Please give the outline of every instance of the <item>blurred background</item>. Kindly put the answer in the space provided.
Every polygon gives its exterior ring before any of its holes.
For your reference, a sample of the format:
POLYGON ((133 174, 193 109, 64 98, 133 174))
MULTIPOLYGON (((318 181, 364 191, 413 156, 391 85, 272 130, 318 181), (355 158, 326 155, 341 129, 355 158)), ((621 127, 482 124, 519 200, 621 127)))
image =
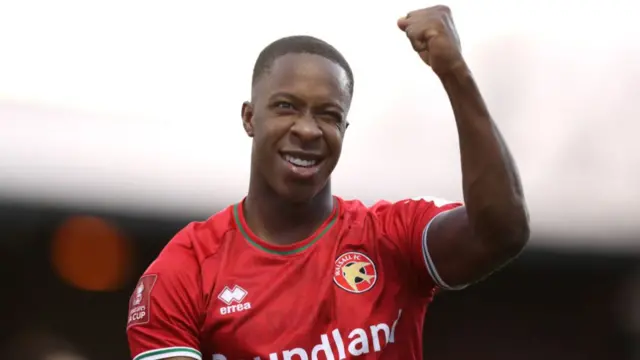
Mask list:
MULTIPOLYGON (((381 198, 393 200, 424 195, 461 199, 460 174, 456 132, 448 102, 437 80, 412 51, 404 35, 395 26, 396 19, 412 10, 430 5, 416 0, 376 4, 327 0, 320 2, 277 0, 217 4, 210 1, 157 2, 144 0, 76 1, 0 0, 0 282, 7 294, 0 298, 0 340, 3 359, 72 359, 103 360, 128 358, 125 328, 128 299, 137 279, 175 232, 193 220, 202 220, 243 197, 248 183, 250 140, 244 135, 239 118, 241 102, 249 97, 252 64, 262 48, 279 37, 295 34, 315 35, 335 45, 348 59, 355 72, 355 94, 342 161, 334 176, 334 190, 341 196, 373 202, 381 198)), ((425 322, 426 359, 487 359, 640 360, 640 147, 637 141, 640 117, 640 27, 637 22, 638 5, 631 0, 562 2, 523 0, 516 2, 451 0, 447 4, 452 8, 465 53, 493 113, 518 162, 530 207, 534 238, 521 258, 488 280, 463 292, 438 295, 425 322)))

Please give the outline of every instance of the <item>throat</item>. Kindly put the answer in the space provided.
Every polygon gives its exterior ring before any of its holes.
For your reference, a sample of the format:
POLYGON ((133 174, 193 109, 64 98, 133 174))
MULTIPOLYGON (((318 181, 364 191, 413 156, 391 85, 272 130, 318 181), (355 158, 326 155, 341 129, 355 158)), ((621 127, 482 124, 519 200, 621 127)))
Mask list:
POLYGON ((245 200, 242 209, 246 222, 253 233, 265 242, 275 245, 290 245, 305 240, 317 231, 320 226, 332 215, 336 200, 331 195, 325 196, 318 195, 308 203, 300 204, 295 204, 279 199, 269 199, 265 197, 254 196, 250 193, 245 200))

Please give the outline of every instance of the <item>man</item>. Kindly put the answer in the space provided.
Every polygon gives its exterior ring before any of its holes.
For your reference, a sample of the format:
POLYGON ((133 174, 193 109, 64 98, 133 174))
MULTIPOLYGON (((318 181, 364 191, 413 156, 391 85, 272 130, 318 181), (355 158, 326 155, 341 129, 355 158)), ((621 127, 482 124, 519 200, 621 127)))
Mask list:
MULTIPOLYGON (((426 308, 437 289, 459 289, 482 278, 517 255, 528 241, 528 219, 517 171, 506 146, 490 116, 460 52, 460 45, 448 8, 440 6, 414 11, 398 21, 399 28, 406 33, 414 49, 439 77, 451 101, 459 134, 465 205, 423 199, 378 203, 370 209, 357 201, 346 201, 331 195, 330 176, 340 156, 353 89, 352 70, 337 50, 320 40, 309 37, 282 38, 265 48, 255 64, 251 102, 243 103, 242 115, 244 130, 253 140, 250 185, 247 198, 203 222, 190 224, 175 236, 141 278, 131 298, 127 331, 132 354, 136 360, 176 359, 272 359, 419 359, 422 355, 422 325, 426 308)), ((418 157, 421 166, 428 166, 425 157, 418 157)))

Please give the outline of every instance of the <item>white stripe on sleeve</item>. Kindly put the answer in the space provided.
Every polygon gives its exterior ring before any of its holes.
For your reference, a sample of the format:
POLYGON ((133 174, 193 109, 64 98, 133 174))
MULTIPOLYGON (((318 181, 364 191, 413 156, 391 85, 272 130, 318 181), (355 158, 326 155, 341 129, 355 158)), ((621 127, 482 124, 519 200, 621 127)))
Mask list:
POLYGON ((428 271, 435 284, 439 287, 446 290, 460 290, 465 288, 469 285, 449 286, 440 276, 437 271, 434 263, 429 252, 427 243, 428 239, 428 232, 429 228, 432 223, 436 218, 451 210, 447 210, 440 213, 433 217, 425 227, 422 234, 422 251, 425 264, 428 271))

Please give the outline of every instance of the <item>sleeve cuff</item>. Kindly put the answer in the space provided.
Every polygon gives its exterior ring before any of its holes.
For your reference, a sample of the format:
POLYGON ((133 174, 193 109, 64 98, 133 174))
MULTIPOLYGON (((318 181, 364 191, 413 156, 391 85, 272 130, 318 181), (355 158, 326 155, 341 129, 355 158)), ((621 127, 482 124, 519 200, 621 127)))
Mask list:
POLYGON ((425 227, 422 233, 422 250, 424 262, 428 272, 435 284, 440 288, 446 290, 461 290, 467 287, 469 284, 463 285, 453 286, 449 285, 442 279, 437 271, 434 263, 429 252, 427 243, 428 239, 428 231, 430 226, 435 219, 441 215, 452 210, 447 210, 439 213, 431 219, 425 227))
POLYGON ((170 358, 175 357, 182 357, 191 358, 197 360, 202 360, 202 356, 200 352, 192 348, 188 347, 167 347, 169 348, 164 348, 146 351, 139 354, 135 356, 133 360, 158 360, 170 358))

